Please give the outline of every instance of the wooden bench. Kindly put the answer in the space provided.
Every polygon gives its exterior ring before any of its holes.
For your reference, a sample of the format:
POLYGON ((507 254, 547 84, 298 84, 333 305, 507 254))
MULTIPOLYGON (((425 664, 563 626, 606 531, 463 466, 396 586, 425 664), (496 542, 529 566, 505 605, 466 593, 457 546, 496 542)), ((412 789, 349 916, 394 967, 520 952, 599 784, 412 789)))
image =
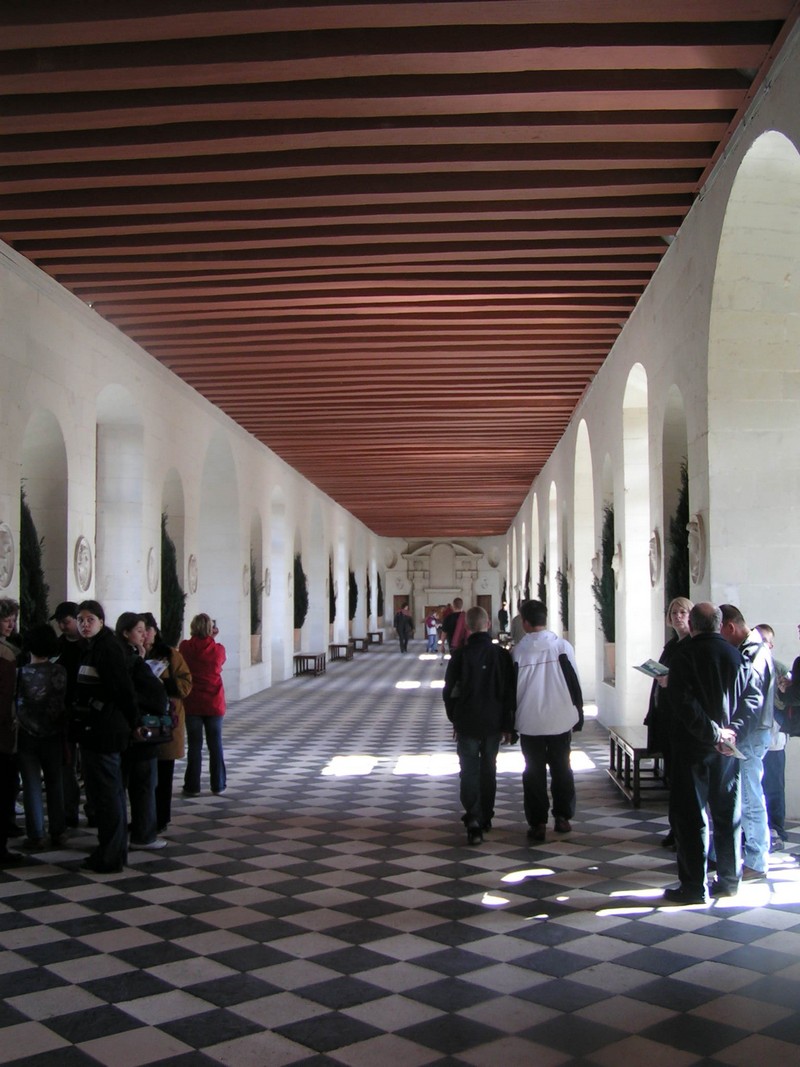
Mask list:
POLYGON ((647 746, 647 730, 645 726, 627 725, 609 727, 609 762, 608 773, 612 780, 637 809, 640 805, 642 789, 667 789, 663 774, 663 758, 661 753, 650 751, 647 746), (642 766, 643 761, 650 765, 642 766))
POLYGON ((384 641, 384 633, 381 629, 377 631, 370 631, 367 636, 369 644, 377 644, 382 645, 384 641))
POLYGON ((350 642, 355 651, 365 652, 368 651, 369 641, 368 637, 351 637, 350 642))
POLYGON ((326 671, 326 655, 323 651, 319 653, 295 653, 293 658, 294 662, 294 676, 297 677, 304 674, 312 674, 316 676, 326 671))
POLYGON ((353 657, 353 646, 349 643, 333 643, 329 645, 329 653, 331 661, 338 660, 352 661, 353 657))

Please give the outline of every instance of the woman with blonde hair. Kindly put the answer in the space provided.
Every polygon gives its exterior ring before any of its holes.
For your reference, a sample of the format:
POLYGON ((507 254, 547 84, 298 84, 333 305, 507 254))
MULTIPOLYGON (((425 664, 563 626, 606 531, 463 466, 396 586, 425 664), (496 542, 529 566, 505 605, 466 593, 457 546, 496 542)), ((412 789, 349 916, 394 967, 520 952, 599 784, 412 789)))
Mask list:
MULTIPOLYGON (((668 785, 671 774, 671 761, 670 718, 671 712, 670 697, 668 684, 669 675, 655 680, 652 686, 649 707, 644 722, 648 729, 648 751, 662 753, 665 779, 668 785)), ((669 669, 680 643, 689 637, 689 614, 693 606, 692 601, 684 597, 676 597, 669 603, 666 614, 666 622, 675 632, 665 645, 659 657, 659 662, 669 669)), ((670 830, 661 843, 666 848, 674 848, 674 833, 671 825, 670 830)))
POLYGON ((226 772, 222 742, 222 721, 226 707, 221 672, 226 659, 225 647, 216 641, 217 628, 215 623, 206 613, 195 615, 190 624, 190 639, 180 642, 179 649, 191 674, 192 688, 184 700, 188 753, 183 792, 187 797, 200 795, 203 739, 204 735, 209 754, 211 791, 215 794, 224 793, 226 786, 226 772))

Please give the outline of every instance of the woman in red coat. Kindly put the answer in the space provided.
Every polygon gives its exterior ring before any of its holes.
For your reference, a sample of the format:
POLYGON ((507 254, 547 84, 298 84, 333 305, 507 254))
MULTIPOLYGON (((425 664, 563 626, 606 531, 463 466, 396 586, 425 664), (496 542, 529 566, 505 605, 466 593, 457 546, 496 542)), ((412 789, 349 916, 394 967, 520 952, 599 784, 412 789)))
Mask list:
POLYGON ((225 698, 221 675, 226 656, 225 648, 215 640, 216 626, 208 614, 198 614, 192 620, 190 626, 191 639, 180 642, 179 650, 189 669, 192 679, 192 690, 184 699, 188 753, 183 792, 187 796, 197 796, 200 792, 203 739, 204 735, 209 754, 211 790, 215 794, 224 793, 226 786, 226 774, 222 742, 222 721, 225 711, 225 698))

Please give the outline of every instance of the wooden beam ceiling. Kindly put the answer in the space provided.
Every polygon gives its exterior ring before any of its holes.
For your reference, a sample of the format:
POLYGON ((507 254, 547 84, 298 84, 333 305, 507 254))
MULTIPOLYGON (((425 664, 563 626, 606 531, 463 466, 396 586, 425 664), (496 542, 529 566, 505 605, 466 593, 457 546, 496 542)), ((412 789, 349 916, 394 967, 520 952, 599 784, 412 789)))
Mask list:
POLYGON ((796 0, 503 0, 484 2, 263 4, 248 0, 52 2, 5 6, 0 16, 0 236, 148 351, 380 535, 450 537, 504 534, 621 330, 799 14, 796 0))

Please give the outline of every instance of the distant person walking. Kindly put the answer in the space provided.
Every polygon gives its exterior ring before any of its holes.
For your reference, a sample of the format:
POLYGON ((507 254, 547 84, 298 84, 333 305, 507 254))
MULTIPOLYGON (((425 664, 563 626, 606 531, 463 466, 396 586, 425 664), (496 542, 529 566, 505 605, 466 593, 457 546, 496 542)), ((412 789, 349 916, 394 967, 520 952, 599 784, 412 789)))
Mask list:
POLYGON ((408 648, 408 641, 413 636, 414 628, 413 621, 411 617, 408 603, 406 602, 401 607, 394 617, 394 627, 397 633, 401 653, 405 653, 408 648))

